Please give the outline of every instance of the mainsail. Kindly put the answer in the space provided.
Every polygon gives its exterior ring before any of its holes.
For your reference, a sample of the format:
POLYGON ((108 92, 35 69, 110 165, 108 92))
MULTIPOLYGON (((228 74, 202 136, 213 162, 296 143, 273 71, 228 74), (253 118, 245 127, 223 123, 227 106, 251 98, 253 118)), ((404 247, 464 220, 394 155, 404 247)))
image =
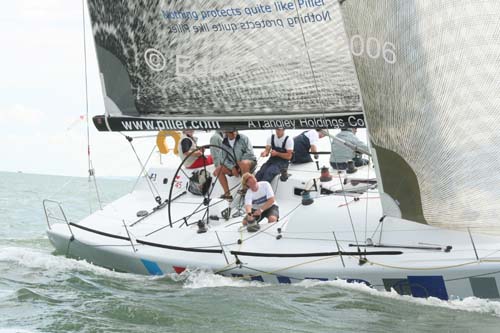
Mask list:
POLYGON ((194 128, 209 129, 231 127, 252 129, 277 127, 296 128, 313 128, 364 127, 364 123, 354 71, 337 2, 328 0, 260 1, 230 0, 206 0, 168 1, 152 0, 132 1, 124 0, 110 1, 88 0, 88 4, 104 91, 106 116, 96 116, 94 122, 99 130, 156 130, 194 128))
POLYGON ((500 177, 498 171, 499 161, 500 133, 496 128, 500 118, 500 0, 469 1, 457 0, 348 0, 342 2, 341 9, 356 69, 373 152, 376 156, 382 185, 384 210, 388 214, 436 226, 458 229, 469 228, 482 231, 500 231, 500 177))

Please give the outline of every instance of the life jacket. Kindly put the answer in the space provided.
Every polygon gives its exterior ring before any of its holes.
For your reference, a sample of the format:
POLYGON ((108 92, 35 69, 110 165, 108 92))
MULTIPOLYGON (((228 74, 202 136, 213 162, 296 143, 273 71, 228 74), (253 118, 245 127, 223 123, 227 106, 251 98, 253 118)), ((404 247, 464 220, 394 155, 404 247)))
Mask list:
MULTIPOLYGON (((266 181, 270 183, 276 175, 278 175, 283 169, 287 169, 289 164, 289 160, 276 156, 271 156, 262 166, 258 172, 256 173, 256 177, 258 181, 266 181)), ((271 138, 271 145, 272 149, 278 152, 282 153, 286 153, 287 151, 286 147, 286 143, 289 137, 287 135, 283 142, 281 147, 276 146, 274 141, 275 135, 274 137, 274 133, 271 138)))
MULTIPOLYGON (((183 134, 180 140, 178 145, 179 157, 183 160, 189 155, 190 151, 197 148, 196 139, 187 135, 183 134), (186 139, 187 139, 191 141, 191 146, 187 152, 183 152, 182 149, 182 141, 186 139)), ((185 168, 190 166, 196 161, 198 157, 192 155, 186 160, 185 164, 185 168)))
MULTIPOLYGON (((286 136, 281 146, 281 147, 276 146, 274 141, 275 135, 273 134, 271 138, 271 146, 272 150, 274 150, 280 153, 285 153, 287 152, 286 145, 287 141, 289 138, 289 136, 286 136)), ((270 157, 268 161, 271 161, 272 163, 279 164, 284 166, 288 166, 289 162, 290 161, 277 156, 273 156, 275 157, 270 157)))

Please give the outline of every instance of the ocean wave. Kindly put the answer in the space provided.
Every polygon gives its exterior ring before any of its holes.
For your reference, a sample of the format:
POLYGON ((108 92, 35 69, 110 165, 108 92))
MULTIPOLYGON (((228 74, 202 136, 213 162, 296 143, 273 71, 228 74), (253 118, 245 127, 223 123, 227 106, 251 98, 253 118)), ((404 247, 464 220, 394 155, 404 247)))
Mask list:
POLYGON ((303 288, 309 288, 323 286, 332 286, 347 290, 369 294, 373 296, 396 300, 400 300, 424 306, 431 306, 476 313, 491 314, 500 317, 500 302, 486 299, 482 299, 475 297, 469 297, 462 299, 453 299, 445 301, 434 297, 424 298, 419 298, 408 295, 401 295, 394 291, 383 291, 372 288, 362 283, 353 283, 342 280, 329 281, 305 280, 294 285, 303 288))
POLYGON ((184 281, 183 287, 191 289, 207 288, 228 287, 237 287, 242 288, 253 287, 251 288, 260 287, 267 287, 272 285, 256 281, 249 281, 238 278, 232 277, 226 277, 209 271, 199 270, 190 270, 188 269, 178 276, 184 281))
POLYGON ((114 278, 129 280, 143 280, 147 277, 128 273, 123 273, 114 271, 94 265, 86 261, 73 259, 66 257, 53 255, 52 253, 30 248, 18 247, 0 247, 0 263, 4 262, 13 263, 21 267, 25 267, 39 271, 44 271, 52 274, 63 273, 70 271, 91 272, 97 275, 114 278))

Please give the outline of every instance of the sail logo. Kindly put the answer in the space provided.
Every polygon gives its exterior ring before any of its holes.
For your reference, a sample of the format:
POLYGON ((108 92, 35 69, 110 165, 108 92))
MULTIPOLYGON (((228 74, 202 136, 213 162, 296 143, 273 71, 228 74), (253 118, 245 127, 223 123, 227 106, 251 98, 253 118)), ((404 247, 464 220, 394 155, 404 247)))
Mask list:
POLYGON ((381 58, 388 64, 392 64, 396 63, 397 59, 396 52, 396 46, 392 43, 387 41, 383 43, 374 37, 370 37, 364 38, 363 36, 355 34, 351 37, 349 43, 349 47, 351 52, 353 56, 358 57, 365 55, 372 59, 376 59, 381 58))
POLYGON ((144 53, 144 55, 145 61, 149 68, 154 71, 162 71, 166 66, 166 60, 163 54, 159 51, 155 49, 151 48, 148 48, 144 53))

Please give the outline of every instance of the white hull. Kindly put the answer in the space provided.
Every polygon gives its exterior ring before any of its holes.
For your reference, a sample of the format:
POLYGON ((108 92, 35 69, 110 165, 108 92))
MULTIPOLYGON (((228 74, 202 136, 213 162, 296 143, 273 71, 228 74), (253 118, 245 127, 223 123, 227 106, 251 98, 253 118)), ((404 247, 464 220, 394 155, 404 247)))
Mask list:
MULTIPOLYGON (((157 274, 180 273, 186 268, 206 269, 228 276, 234 276, 273 283, 291 283, 306 279, 344 279, 348 281, 361 282, 382 290, 392 288, 401 293, 422 297, 434 296, 442 299, 473 296, 488 298, 499 298, 498 285, 500 281, 500 258, 498 254, 499 239, 473 234, 472 241, 469 233, 439 229, 399 219, 387 218, 379 222, 382 215, 377 190, 370 190, 356 199, 339 195, 321 195, 317 192, 313 205, 301 206, 301 197, 293 193, 303 188, 311 177, 319 175, 314 164, 290 167, 291 178, 285 183, 275 179, 273 185, 280 208, 281 219, 275 223, 262 222, 259 232, 249 233, 241 225, 241 217, 210 221, 208 233, 198 234, 195 221, 202 216, 200 211, 187 221, 193 225, 185 226, 181 218, 192 211, 202 199, 187 193, 171 203, 172 221, 181 220, 170 227, 167 207, 158 210, 138 222, 137 212, 141 210, 151 212, 156 205, 145 181, 136 190, 72 226, 62 223, 52 224, 48 232, 49 239, 59 252, 71 257, 82 258, 97 265, 120 271, 142 274, 157 274), (364 242, 369 237, 375 246, 364 242), (476 259, 473 242, 480 259, 476 259), (361 256, 355 243, 360 244, 361 256), (451 251, 445 251, 447 246, 451 246, 451 251)), ((150 170, 162 198, 166 198, 171 183, 163 184, 164 178, 171 179, 174 172, 166 167, 150 170)), ((222 201, 210 208, 210 215, 218 215, 229 203, 222 201)), ((365 178, 374 171, 365 169, 347 178, 365 178)), ((338 180, 328 184, 332 188, 341 187, 338 180)), ((237 197, 232 204, 234 213, 239 202, 237 197)))

